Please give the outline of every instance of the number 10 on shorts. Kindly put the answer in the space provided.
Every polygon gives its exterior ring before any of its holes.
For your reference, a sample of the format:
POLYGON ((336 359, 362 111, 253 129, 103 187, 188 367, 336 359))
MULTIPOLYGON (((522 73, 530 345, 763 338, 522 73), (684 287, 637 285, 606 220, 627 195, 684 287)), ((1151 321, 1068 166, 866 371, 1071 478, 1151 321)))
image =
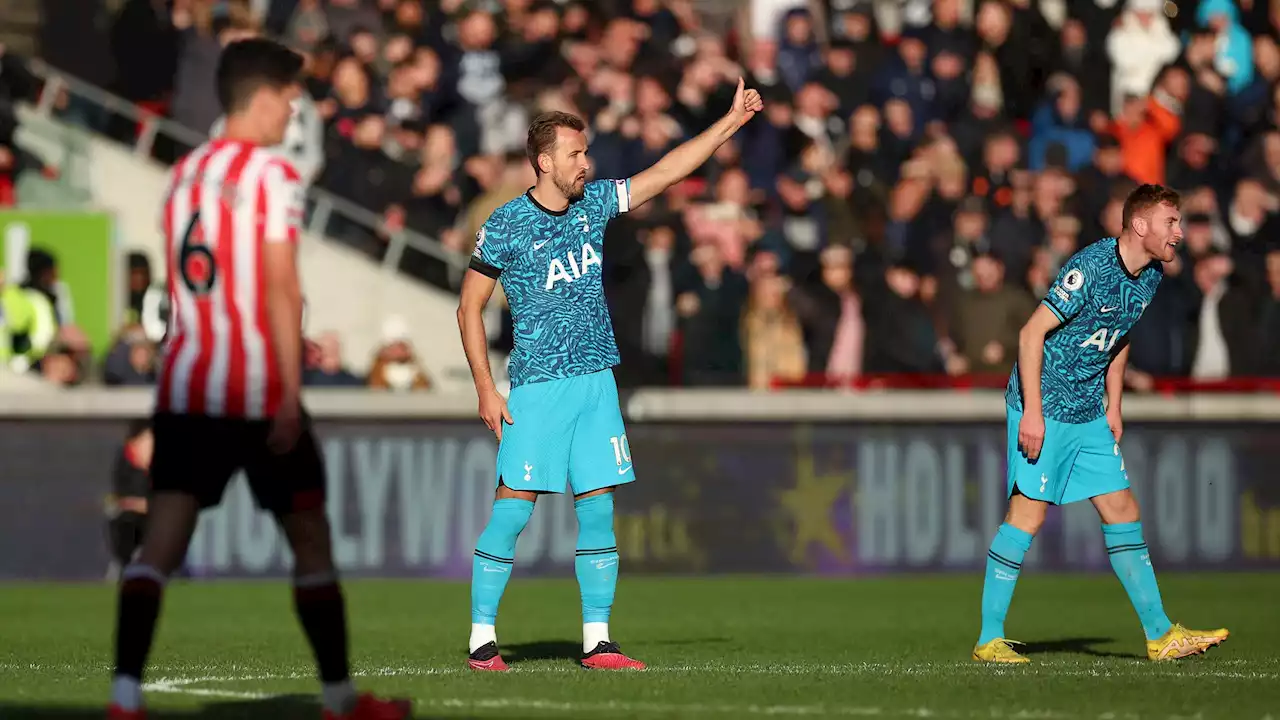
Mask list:
POLYGON ((632 466, 632 459, 628 441, 625 433, 619 436, 614 436, 609 439, 614 453, 619 475, 624 474, 630 470, 632 466))

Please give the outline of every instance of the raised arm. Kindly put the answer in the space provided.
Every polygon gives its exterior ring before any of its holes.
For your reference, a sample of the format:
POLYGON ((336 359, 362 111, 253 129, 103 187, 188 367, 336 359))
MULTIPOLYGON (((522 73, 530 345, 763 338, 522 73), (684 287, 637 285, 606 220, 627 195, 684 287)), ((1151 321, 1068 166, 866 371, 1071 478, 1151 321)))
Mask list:
POLYGON ((702 133, 672 150, 651 167, 630 178, 630 208, 638 207, 688 176, 703 164, 726 142, 757 113, 764 108, 758 91, 746 89, 744 81, 740 78, 730 111, 702 133))

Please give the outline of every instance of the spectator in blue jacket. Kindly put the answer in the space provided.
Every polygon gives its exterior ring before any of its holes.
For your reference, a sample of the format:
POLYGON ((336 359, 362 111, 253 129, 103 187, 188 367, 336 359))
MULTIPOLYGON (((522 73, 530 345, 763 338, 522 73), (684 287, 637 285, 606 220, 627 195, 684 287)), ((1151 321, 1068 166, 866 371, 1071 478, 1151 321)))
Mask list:
POLYGON ((1241 23, 1238 8, 1234 0, 1201 0, 1197 13, 1197 22, 1213 29, 1217 36, 1215 62, 1215 69, 1226 79, 1229 92, 1232 96, 1251 85, 1254 74, 1253 40, 1241 23))
POLYGON ((1036 172, 1044 168, 1048 148, 1055 144, 1063 146, 1066 151, 1067 169, 1074 173, 1090 164, 1094 155, 1096 138, 1082 109, 1081 87, 1075 79, 1067 75, 1057 75, 1050 83, 1050 97, 1038 107, 1031 120, 1031 137, 1028 149, 1029 167, 1036 172))

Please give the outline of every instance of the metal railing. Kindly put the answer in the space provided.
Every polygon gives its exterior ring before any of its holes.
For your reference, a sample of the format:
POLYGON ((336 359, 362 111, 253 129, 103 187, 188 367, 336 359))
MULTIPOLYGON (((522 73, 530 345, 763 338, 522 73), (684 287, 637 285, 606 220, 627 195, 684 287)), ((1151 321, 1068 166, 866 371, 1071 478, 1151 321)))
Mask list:
MULTIPOLYGON (((98 112, 104 111, 126 118, 136 124, 140 130, 133 134, 132 152, 140 158, 165 161, 155 155, 157 139, 162 137, 176 145, 193 148, 207 141, 208 135, 183 126, 169 119, 157 116, 107 91, 61 71, 37 59, 28 62, 30 71, 44 84, 34 110, 43 117, 59 119, 59 96, 65 91, 77 100, 90 105, 98 112)), ((469 261, 466 255, 446 248, 437 240, 407 229, 385 233, 381 232, 382 219, 374 212, 322 189, 313 187, 309 191, 310 211, 306 223, 306 231, 318 237, 330 238, 330 221, 337 216, 375 235, 387 237, 385 252, 379 257, 372 257, 388 272, 399 272, 407 249, 412 249, 444 265, 449 279, 449 289, 455 288, 469 261)), ((103 134, 109 139, 120 142, 121 138, 103 134)), ((101 128, 92 128, 93 132, 103 135, 101 128)))

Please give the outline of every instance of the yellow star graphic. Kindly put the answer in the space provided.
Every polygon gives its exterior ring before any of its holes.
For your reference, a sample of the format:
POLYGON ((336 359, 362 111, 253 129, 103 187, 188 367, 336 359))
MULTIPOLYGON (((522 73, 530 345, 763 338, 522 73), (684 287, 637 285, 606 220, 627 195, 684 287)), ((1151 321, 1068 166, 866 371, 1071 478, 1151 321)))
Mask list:
POLYGON ((795 487, 781 493, 780 498, 783 506, 789 514, 794 528, 789 549, 790 560, 796 564, 805 564, 808 559, 808 548, 815 542, 841 560, 845 560, 847 556, 844 540, 833 524, 831 514, 833 505, 842 492, 851 485, 851 475, 837 473, 820 475, 815 472, 813 456, 808 452, 802 452, 797 458, 795 487))

